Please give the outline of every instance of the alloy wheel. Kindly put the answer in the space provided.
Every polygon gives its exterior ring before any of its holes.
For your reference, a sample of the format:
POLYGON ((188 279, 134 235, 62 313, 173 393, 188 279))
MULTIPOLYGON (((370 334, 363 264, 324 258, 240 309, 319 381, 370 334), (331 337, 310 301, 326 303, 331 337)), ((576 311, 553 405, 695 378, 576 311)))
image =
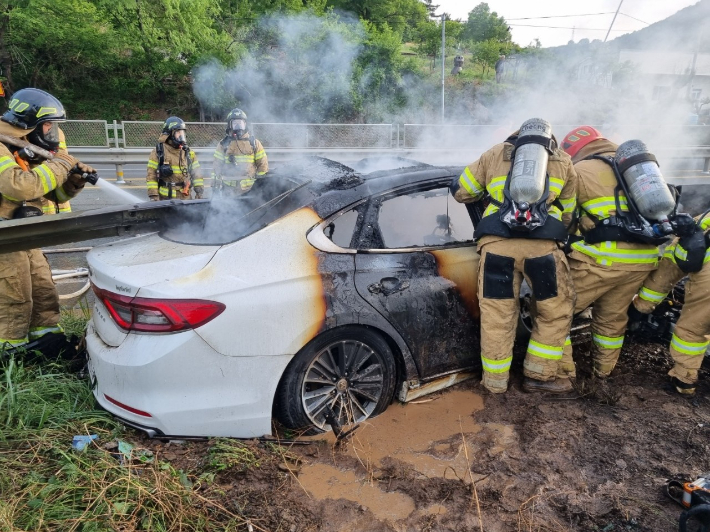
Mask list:
POLYGON ((384 390, 384 362, 381 356, 365 343, 353 340, 340 340, 330 344, 318 352, 306 371, 301 393, 301 399, 306 414, 313 424, 323 430, 329 429, 325 414, 331 409, 339 424, 346 425, 360 422, 368 418, 376 408, 384 390))

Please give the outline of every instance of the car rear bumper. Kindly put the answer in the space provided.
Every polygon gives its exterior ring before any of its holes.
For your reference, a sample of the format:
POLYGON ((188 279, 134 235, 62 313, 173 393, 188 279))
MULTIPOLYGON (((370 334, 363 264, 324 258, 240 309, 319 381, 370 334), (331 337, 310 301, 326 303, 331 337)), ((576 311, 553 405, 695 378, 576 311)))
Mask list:
POLYGON ((112 347, 103 342, 90 321, 87 333, 87 348, 89 355, 89 369, 96 399, 103 408, 133 425, 155 430, 162 435, 189 436, 226 436, 248 438, 271 434, 271 420, 273 399, 280 378, 292 355, 253 357, 224 356, 218 353, 193 331, 165 335, 129 334, 119 347, 112 347))

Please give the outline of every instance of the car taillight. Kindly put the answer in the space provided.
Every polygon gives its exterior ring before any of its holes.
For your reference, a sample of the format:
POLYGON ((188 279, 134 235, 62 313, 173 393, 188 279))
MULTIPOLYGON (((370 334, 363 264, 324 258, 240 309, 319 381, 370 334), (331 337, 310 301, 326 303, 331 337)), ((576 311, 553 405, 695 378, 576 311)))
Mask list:
POLYGON ((174 332, 197 328, 213 319, 225 310, 226 306, 218 302, 202 300, 184 299, 159 299, 143 298, 120 295, 97 287, 92 282, 92 287, 96 295, 104 305, 117 325, 124 330, 155 333, 174 332))

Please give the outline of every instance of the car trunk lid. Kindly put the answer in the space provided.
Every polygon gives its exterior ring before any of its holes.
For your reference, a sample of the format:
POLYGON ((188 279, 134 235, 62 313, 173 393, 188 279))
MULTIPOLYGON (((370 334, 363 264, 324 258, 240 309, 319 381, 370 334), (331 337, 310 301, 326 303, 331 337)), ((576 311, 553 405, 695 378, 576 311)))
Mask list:
MULTIPOLYGON (((133 238, 94 248, 87 256, 91 282, 99 288, 124 296, 136 296, 142 287, 172 281, 199 272, 211 261, 220 246, 205 246, 180 244, 163 239, 157 233, 141 237, 133 238)), ((118 327, 103 304, 96 300, 94 326, 98 335, 108 346, 118 347, 128 334, 118 327)), ((165 293, 166 298, 179 298, 179 293, 165 293)))

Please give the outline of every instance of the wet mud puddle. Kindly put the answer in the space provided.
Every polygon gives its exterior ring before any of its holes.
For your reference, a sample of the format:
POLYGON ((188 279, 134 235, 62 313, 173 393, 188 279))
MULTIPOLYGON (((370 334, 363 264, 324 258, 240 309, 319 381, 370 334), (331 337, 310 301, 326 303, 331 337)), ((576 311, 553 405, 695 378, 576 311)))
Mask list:
MULTIPOLYGON (((392 404, 383 414, 365 423, 353 434, 345 448, 333 448, 332 463, 314 462, 303 466, 298 478, 300 483, 313 498, 319 500, 340 498, 356 502, 367 508, 379 519, 395 521, 408 517, 415 509, 415 502, 405 493, 382 491, 377 480, 379 469, 393 460, 403 462, 405 466, 413 469, 420 478, 435 478, 458 479, 468 483, 479 479, 470 473, 470 468, 483 453, 487 458, 502 452, 514 438, 512 427, 498 424, 477 424, 472 415, 483 408, 483 400, 478 394, 465 390, 454 390, 430 399, 425 398, 408 404, 392 404), (486 433, 486 438, 476 437, 486 433)), ((446 508, 429 508, 424 512, 442 513, 446 508)), ((332 444, 335 440, 331 434, 313 439, 327 439, 332 444)))

